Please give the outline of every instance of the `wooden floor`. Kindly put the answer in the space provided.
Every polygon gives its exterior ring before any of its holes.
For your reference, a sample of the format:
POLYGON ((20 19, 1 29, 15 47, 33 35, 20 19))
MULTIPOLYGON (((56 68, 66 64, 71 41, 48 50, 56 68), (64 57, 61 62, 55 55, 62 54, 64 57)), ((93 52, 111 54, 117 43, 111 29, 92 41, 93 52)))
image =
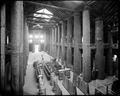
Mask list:
MULTIPOLYGON (((24 92, 24 95, 37 95, 38 93, 38 83, 36 83, 35 74, 35 69, 33 67, 33 62, 37 60, 41 61, 41 59, 42 61, 41 56, 43 53, 29 53, 29 57, 28 62, 26 73, 25 80, 25 84, 23 88, 24 92)), ((45 74, 44 77, 44 86, 46 89, 46 94, 53 95, 55 94, 52 92, 52 86, 50 86, 48 79, 47 81, 45 74)), ((44 55, 46 61, 49 60, 50 57, 47 59, 48 56, 46 56, 45 52, 44 55)))
MULTIPOLYGON (((25 84, 23 88, 24 92, 24 95, 37 95, 38 93, 38 87, 37 89, 38 84, 36 82, 35 75, 35 71, 33 67, 33 62, 38 60, 41 61, 42 61, 41 55, 43 55, 44 59, 44 61, 50 61, 50 60, 52 57, 48 55, 44 52, 41 52, 37 53, 29 53, 29 57, 28 62, 26 73, 25 80, 25 84)), ((46 95, 54 95, 54 93, 52 91, 52 86, 50 86, 50 81, 48 81, 45 75, 43 75, 44 77, 44 87, 46 90, 46 95)), ((63 87, 61 82, 58 82, 64 96, 65 95, 69 95, 69 94, 65 88, 63 87)))
MULTIPOLYGON (((38 89, 38 83, 36 83, 35 74, 35 69, 33 67, 33 62, 39 60, 41 62, 43 62, 42 59, 41 55, 42 57, 43 55, 44 61, 48 62, 46 61, 50 61, 50 60, 52 57, 48 55, 48 54, 44 52, 34 53, 30 52, 29 55, 27 69, 26 71, 25 82, 23 89, 24 91, 24 95, 37 95, 39 90, 38 89)), ((43 73, 44 88, 46 89, 46 95, 54 95, 54 93, 52 91, 52 86, 50 86, 50 81, 48 81, 45 74, 43 73)), ((62 84, 62 81, 58 80, 58 77, 56 77, 58 82, 58 86, 59 86, 61 90, 63 95, 70 95, 67 90, 66 90, 62 84)), ((77 91, 78 95, 83 95, 83 94, 80 90, 79 91, 77 87, 77 91)), ((71 71, 71 82, 73 77, 73 75, 72 77, 73 73, 71 71)))

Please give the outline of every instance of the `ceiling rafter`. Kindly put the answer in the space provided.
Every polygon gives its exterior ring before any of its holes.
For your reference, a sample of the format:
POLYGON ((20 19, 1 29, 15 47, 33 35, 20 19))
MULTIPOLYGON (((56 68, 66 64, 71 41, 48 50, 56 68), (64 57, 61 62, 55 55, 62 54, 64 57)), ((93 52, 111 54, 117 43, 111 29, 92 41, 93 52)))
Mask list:
POLYGON ((95 1, 90 0, 88 1, 86 1, 87 6, 88 5, 91 5, 97 2, 94 0, 95 1))
POLYGON ((39 14, 43 15, 54 16, 52 14, 42 13, 37 12, 34 14, 39 14))
POLYGON ((28 19, 37 20, 37 21, 40 20, 46 20, 44 19, 49 20, 51 21, 51 20, 56 22, 62 20, 62 19, 49 18, 36 17, 32 16, 27 16, 28 19), (37 18, 35 19, 32 18, 37 18))
POLYGON ((49 8, 49 9, 53 14, 54 12, 54 16, 56 16, 60 18, 62 18, 64 17, 60 15, 63 15, 59 13, 60 11, 61 10, 57 10, 53 8, 49 8))
POLYGON ((61 10, 64 10, 72 12, 76 11, 77 10, 67 9, 69 8, 60 7, 52 5, 42 3, 38 2, 28 1, 24 1, 24 2, 33 4, 43 6, 54 8, 61 10))
MULTIPOLYGON (((40 13, 36 12, 35 14, 39 14, 43 15, 54 16, 51 18, 62 19, 60 17, 56 16, 55 17, 53 13, 53 15, 44 13, 40 13)), ((28 16, 30 16, 29 14, 28 16)), ((33 16, 33 15, 32 14, 32 16, 33 16)))
MULTIPOLYGON (((47 18, 35 17, 27 17, 27 20, 32 20, 38 22, 43 21, 41 22, 45 21, 46 19, 49 20, 49 22, 58 23, 59 23, 59 20, 56 20, 47 18), (32 18, 37 18, 35 20, 32 18)), ((46 21, 46 22, 47 22, 48 21, 46 21)))
POLYGON ((40 21, 31 20, 26 20, 28 21, 32 21, 37 23, 35 24, 44 23, 55 24, 57 23, 52 21, 51 22, 43 21, 42 20, 40 21))
POLYGON ((31 20, 27 20, 28 23, 32 23, 39 24, 58 24, 54 22, 50 22, 44 21, 46 22, 41 21, 43 22, 39 21, 31 20))

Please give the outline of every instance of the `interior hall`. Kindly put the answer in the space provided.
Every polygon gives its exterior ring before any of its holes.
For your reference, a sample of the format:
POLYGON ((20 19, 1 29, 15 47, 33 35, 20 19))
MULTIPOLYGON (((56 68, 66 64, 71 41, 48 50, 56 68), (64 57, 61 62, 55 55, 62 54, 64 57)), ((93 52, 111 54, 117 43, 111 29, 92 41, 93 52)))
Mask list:
POLYGON ((119 50, 118 52, 119 46, 119 17, 120 12, 119 7, 119 0, 63 0, 55 0, 51 1, 51 0, 46 1, 42 0, 31 1, 13 1, 15 0, 8 1, 4 0, 0 2, 0 40, 0 96, 6 96, 11 94, 18 95, 120 95, 120 79, 119 50))

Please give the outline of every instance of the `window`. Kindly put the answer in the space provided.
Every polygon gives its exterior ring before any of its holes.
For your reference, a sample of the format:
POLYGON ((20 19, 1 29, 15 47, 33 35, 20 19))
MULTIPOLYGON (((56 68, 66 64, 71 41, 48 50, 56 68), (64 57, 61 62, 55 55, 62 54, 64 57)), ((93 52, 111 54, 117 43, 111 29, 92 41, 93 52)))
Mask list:
POLYGON ((33 14, 35 15, 33 16, 37 17, 46 18, 44 20, 48 22, 49 22, 49 20, 53 17, 53 13, 52 13, 46 9, 42 9, 35 12, 38 12, 33 14))

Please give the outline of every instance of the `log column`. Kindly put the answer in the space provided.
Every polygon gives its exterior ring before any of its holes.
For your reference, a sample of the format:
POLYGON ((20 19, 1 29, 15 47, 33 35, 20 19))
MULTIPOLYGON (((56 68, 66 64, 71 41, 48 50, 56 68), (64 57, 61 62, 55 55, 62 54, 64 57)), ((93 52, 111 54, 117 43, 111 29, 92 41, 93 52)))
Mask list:
POLYGON ((26 70, 27 64, 29 53, 29 41, 28 43, 29 37, 28 38, 29 34, 28 30, 29 32, 28 27, 26 20, 24 20, 24 36, 23 34, 24 38, 24 42, 23 40, 24 47, 24 51, 23 49, 24 53, 24 74, 26 74, 26 70))
POLYGON ((109 46, 107 55, 107 59, 108 69, 108 73, 110 76, 113 75, 113 65, 112 58, 113 60, 112 55, 112 34, 110 30, 108 33, 108 42, 110 46, 109 46))
POLYGON ((90 16, 89 9, 86 7, 83 11, 83 18, 82 16, 83 20, 83 80, 87 82, 90 82, 91 80, 91 57, 90 42, 90 16))
POLYGON ((47 48, 47 32, 45 30, 44 34, 45 42, 43 43, 44 47, 43 50, 46 51, 48 50, 46 50, 47 48))
MULTIPOLYGON (((120 81, 120 63, 119 65, 120 59, 120 54, 118 54, 118 78, 120 81)), ((118 39, 118 46, 120 46, 120 39, 118 39)), ((119 28, 119 30, 120 30, 120 29, 119 28)))
POLYGON ((47 31, 47 48, 48 54, 50 54, 51 44, 52 46, 51 41, 51 34, 52 36, 51 31, 50 29, 48 30, 47 31))
POLYGON ((72 37, 71 39, 72 35, 71 37, 72 31, 72 19, 70 17, 67 21, 67 46, 68 44, 67 49, 67 67, 71 68, 69 67, 71 67, 72 59, 72 54, 71 45, 70 45, 72 42, 72 37))
POLYGON ((50 55, 53 56, 52 52, 53 46, 53 29, 51 27, 50 32, 50 55))
POLYGON ((80 50, 79 45, 82 45, 82 42, 81 31, 82 33, 81 28, 81 17, 80 19, 81 14, 79 13, 75 13, 74 16, 74 46, 75 44, 74 51, 74 71, 78 76, 80 74, 82 69, 81 68, 81 54, 80 50))
POLYGON ((55 25, 55 57, 57 57, 57 27, 55 25))
POLYGON ((55 27, 53 27, 53 47, 52 54, 53 52, 53 57, 55 57, 55 27))
POLYGON ((98 79, 104 79, 105 77, 105 64, 104 60, 105 62, 105 57, 103 56, 104 52, 103 43, 103 21, 101 17, 100 18, 96 18, 95 27, 95 31, 96 35, 95 33, 96 41, 96 57, 95 55, 97 70, 98 68, 98 79))
POLYGON ((58 60, 60 57, 60 24, 58 24, 57 28, 58 26, 58 44, 57 55, 58 60))
POLYGON ((27 55, 27 59, 28 61, 29 53, 29 28, 27 22, 26 24, 26 42, 27 46, 26 44, 27 55))
POLYGON ((13 93, 18 94, 22 94, 23 92, 22 93, 23 81, 23 1, 16 1, 14 2, 13 3, 12 9, 11 12, 12 12, 11 16, 12 14, 11 19, 11 41, 13 52, 12 50, 11 56, 12 72, 12 83, 11 81, 12 85, 13 93))
POLYGON ((1 19, 1 25, 0 38, 1 39, 0 42, 0 47, 1 45, 0 51, 1 55, 0 56, 0 82, 1 80, 0 84, 1 88, 0 86, 2 92, 3 89, 4 91, 5 85, 4 87, 5 81, 5 35, 6 25, 6 21, 5 23, 6 19, 6 5, 2 5, 4 6, 1 6, 1 17, 0 15, 1 19))
POLYGON ((54 51, 53 52, 54 49, 54 28, 52 28, 51 35, 51 42, 52 40, 51 45, 51 54, 53 57, 54 51))
POLYGON ((62 61, 65 61, 65 25, 66 27, 65 21, 62 21, 62 39, 61 43, 62 47, 62 61))

